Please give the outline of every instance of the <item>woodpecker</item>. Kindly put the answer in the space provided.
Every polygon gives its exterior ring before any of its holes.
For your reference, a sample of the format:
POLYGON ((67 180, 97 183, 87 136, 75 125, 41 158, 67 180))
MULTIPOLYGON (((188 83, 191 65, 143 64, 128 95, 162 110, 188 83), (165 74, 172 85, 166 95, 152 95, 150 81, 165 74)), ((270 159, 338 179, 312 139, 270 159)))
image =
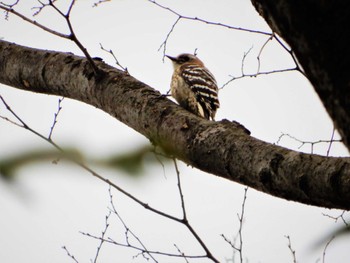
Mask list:
POLYGON ((174 71, 171 82, 171 94, 180 105, 187 110, 201 117, 214 120, 216 112, 220 105, 218 98, 218 89, 215 78, 210 71, 206 68, 201 60, 194 55, 185 53, 175 57, 173 57, 166 55, 172 62, 174 67, 174 71))

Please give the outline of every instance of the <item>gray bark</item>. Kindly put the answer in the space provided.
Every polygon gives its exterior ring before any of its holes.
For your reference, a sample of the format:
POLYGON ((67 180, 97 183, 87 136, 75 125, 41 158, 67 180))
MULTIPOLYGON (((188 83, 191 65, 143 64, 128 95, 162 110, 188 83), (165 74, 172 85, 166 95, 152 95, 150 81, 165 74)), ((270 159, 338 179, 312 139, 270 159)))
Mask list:
POLYGON ((145 136, 153 143, 162 147, 169 153, 188 164, 199 169, 227 179, 246 185, 274 196, 307 204, 332 208, 350 209, 350 158, 336 158, 300 153, 261 141, 250 136, 246 129, 238 123, 225 120, 217 122, 212 122, 196 116, 184 110, 152 88, 125 73, 103 63, 99 61, 94 61, 100 70, 99 74, 95 75, 87 59, 71 54, 33 49, 6 42, 0 40, 0 83, 20 89, 35 92, 63 96, 89 104, 108 113, 145 136))

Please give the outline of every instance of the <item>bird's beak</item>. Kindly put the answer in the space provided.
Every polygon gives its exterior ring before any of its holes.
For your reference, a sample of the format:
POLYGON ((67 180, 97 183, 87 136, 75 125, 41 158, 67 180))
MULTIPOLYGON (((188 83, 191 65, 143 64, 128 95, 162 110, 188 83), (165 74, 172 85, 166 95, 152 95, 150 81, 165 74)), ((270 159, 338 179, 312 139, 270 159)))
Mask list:
POLYGON ((172 61, 176 61, 176 58, 174 57, 170 57, 172 56, 164 55, 172 61))

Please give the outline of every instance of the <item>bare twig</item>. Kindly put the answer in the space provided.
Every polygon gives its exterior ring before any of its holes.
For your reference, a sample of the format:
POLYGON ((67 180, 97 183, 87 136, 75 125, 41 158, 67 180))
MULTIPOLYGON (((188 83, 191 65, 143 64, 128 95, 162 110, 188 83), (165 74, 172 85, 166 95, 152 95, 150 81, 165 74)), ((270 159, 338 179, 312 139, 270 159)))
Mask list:
POLYGON ((105 220, 105 227, 101 234, 100 244, 98 245, 95 257, 93 262, 96 263, 104 241, 105 236, 110 224, 109 223, 109 219, 111 215, 111 212, 110 212, 106 215, 105 220))
MULTIPOLYGON (((110 185, 110 186, 126 196, 146 209, 152 212, 161 216, 182 224, 186 226, 189 231, 200 244, 206 253, 205 255, 196 255, 198 256, 185 255, 186 258, 208 258, 215 262, 219 262, 211 253, 207 247, 193 228, 189 223, 187 219, 183 196, 181 188, 179 172, 175 159, 174 160, 176 170, 178 179, 178 184, 181 200, 183 211, 183 218, 178 218, 154 208, 143 202, 114 183, 100 175, 90 168, 80 160, 76 158, 70 158, 69 160, 85 170, 100 180, 110 185)), ((31 132, 49 143, 61 153, 65 153, 64 150, 55 143, 33 129, 22 120, 11 108, 6 102, 0 94, 0 99, 3 103, 8 111, 18 120, 19 124, 17 125, 31 132)), ((184 257, 181 253, 181 255, 169 253, 153 251, 147 250, 142 244, 140 240, 139 242, 143 247, 139 247, 129 244, 125 244, 119 243, 109 238, 107 239, 99 237, 94 236, 87 233, 83 233, 84 235, 92 237, 104 242, 109 242, 121 246, 133 248, 139 250, 143 254, 155 254, 168 256, 175 257, 184 257)), ((130 230, 127 232, 130 233, 130 230)), ((133 237, 137 238, 136 236, 133 237)))
POLYGON ((347 211, 344 210, 339 216, 332 216, 328 214, 322 213, 322 215, 334 220, 335 222, 336 223, 337 223, 339 219, 343 222, 346 227, 349 227, 350 225, 346 220, 344 216, 347 211))
POLYGON ((181 17, 178 17, 174 23, 173 24, 165 39, 158 49, 159 52, 163 47, 163 56, 162 61, 164 62, 166 51, 167 43, 170 36, 178 22, 180 21, 181 17))
POLYGON ((101 4, 106 2, 110 2, 112 0, 99 0, 98 2, 94 3, 92 7, 96 7, 101 4))
POLYGON ((218 22, 212 22, 202 18, 196 17, 185 16, 179 13, 174 10, 159 3, 154 0, 147 0, 151 3, 177 16, 177 18, 173 24, 172 25, 165 39, 160 46, 158 50, 158 51, 162 49, 163 47, 163 62, 165 56, 167 44, 168 41, 170 36, 174 30, 176 26, 180 21, 181 20, 186 20, 199 22, 204 23, 209 25, 218 26, 241 31, 265 35, 270 35, 273 33, 256 30, 255 30, 239 27, 232 26, 227 24, 225 24, 218 22))
MULTIPOLYGON (((334 139, 334 134, 332 134, 332 136, 331 140, 326 140, 308 141, 304 141, 297 138, 289 134, 282 133, 279 137, 277 141, 276 140, 276 144, 279 144, 281 141, 283 137, 288 137, 300 143, 298 149, 301 149, 304 145, 309 144, 310 144, 311 149, 310 150, 312 155, 314 150, 314 145, 322 143, 330 143, 330 144, 334 142, 342 142, 342 140, 341 139, 337 140, 334 139)), ((329 153, 329 150, 327 150, 327 157, 329 153)), ((330 149, 330 148, 331 147, 327 148, 330 149)))
POLYGON ((187 260, 186 256, 175 243, 174 246, 177 250, 183 257, 186 262, 189 263, 188 258, 187 260))
POLYGON ((176 11, 153 0, 149 0, 147 1, 171 13, 177 17, 175 21, 172 25, 165 38, 157 51, 163 49, 163 62, 165 55, 168 41, 170 37, 176 26, 179 24, 180 20, 186 20, 199 22, 204 23, 210 25, 223 27, 234 30, 256 34, 265 35, 269 37, 262 46, 257 57, 258 62, 258 66, 256 74, 244 74, 242 69, 242 75, 238 77, 233 77, 223 85, 220 89, 224 88, 227 85, 231 82, 235 80, 247 77, 256 77, 262 75, 293 71, 297 71, 305 75, 294 54, 291 49, 287 48, 283 42, 272 32, 268 32, 239 27, 221 23, 209 21, 205 19, 197 17, 185 16, 176 11), (295 65, 294 67, 279 70, 275 70, 263 72, 260 72, 260 57, 262 52, 266 46, 271 40, 276 40, 279 45, 287 52, 290 54, 295 65))
POLYGON ((332 236, 325 246, 323 251, 322 262, 323 263, 327 262, 325 260, 326 255, 326 251, 331 242, 334 240, 335 236, 332 236))
POLYGON ((331 148, 333 141, 334 143, 335 128, 333 128, 330 141, 329 140, 329 144, 326 154, 326 156, 330 156, 329 155, 331 148))
POLYGON ((304 77, 306 77, 305 73, 303 69, 297 59, 293 51, 289 48, 274 34, 274 38, 287 53, 289 53, 295 65, 295 69, 293 70, 296 70, 301 73, 304 77))
POLYGON ((213 22, 197 17, 184 16, 170 8, 160 4, 157 2, 153 0, 149 0, 147 1, 175 15, 181 19, 185 20, 189 20, 201 22, 206 24, 211 25, 218 26, 241 31, 252 33, 266 35, 271 35, 271 32, 267 32, 245 28, 233 26, 226 24, 225 24, 218 22, 213 22))
POLYGON ((69 257, 70 257, 74 262, 79 263, 78 260, 74 257, 75 256, 71 254, 66 247, 67 246, 63 246, 62 249, 64 249, 69 257))
MULTIPOLYGON (((141 247, 136 246, 129 243, 130 244, 121 243, 117 241, 116 241, 109 237, 110 238, 104 239, 104 242, 123 247, 134 249, 139 251, 143 256, 146 254, 165 256, 177 258, 184 258, 182 257, 193 259, 198 259, 207 258, 207 256, 205 255, 188 255, 176 254, 158 251, 152 250, 146 250, 141 247)), ((88 233, 80 232, 84 235, 94 239, 101 240, 101 237, 96 236, 88 233)), ((154 261, 157 262, 159 261, 154 261)))
POLYGON ((240 246, 239 248, 240 262, 243 263, 243 237, 242 232, 243 228, 244 218, 245 207, 247 195, 248 187, 245 188, 243 203, 242 201, 241 214, 242 215, 237 214, 239 221, 240 226, 239 229, 239 236, 240 246))
POLYGON ((104 51, 110 54, 114 58, 116 65, 120 67, 125 73, 129 74, 128 70, 127 68, 122 66, 112 50, 110 49, 108 50, 103 47, 101 43, 100 44, 100 48, 104 51))
POLYGON ((241 75, 239 76, 230 76, 230 79, 223 84, 220 88, 221 89, 222 89, 232 82, 239 79, 250 77, 257 77, 257 76, 273 74, 280 73, 295 71, 297 71, 301 73, 305 76, 304 72, 302 70, 298 64, 293 52, 286 47, 281 40, 279 40, 275 34, 271 33, 268 38, 261 47, 257 56, 258 66, 257 64, 257 69, 256 73, 249 74, 245 74, 244 72, 245 60, 252 48, 251 48, 246 52, 244 53, 241 65, 241 75), (272 41, 272 40, 276 40, 284 50, 289 53, 292 58, 295 65, 294 67, 282 69, 266 71, 260 71, 261 61, 261 55, 263 51, 266 47, 268 43, 272 41))
POLYGON ((111 207, 111 212, 117 216, 120 222, 121 222, 125 229, 125 234, 127 246, 128 245, 132 246, 131 245, 129 241, 129 236, 127 235, 131 234, 134 239, 141 245, 142 253, 145 253, 156 262, 158 261, 149 253, 147 248, 146 247, 140 239, 127 225, 118 212, 115 206, 113 201, 113 197, 111 189, 111 187, 109 187, 109 195, 111 207))
POLYGON ((41 6, 33 9, 39 9, 32 15, 34 16, 38 15, 43 9, 47 7, 51 7, 61 16, 65 19, 67 25, 69 30, 69 34, 64 34, 49 28, 41 24, 36 21, 29 18, 18 12, 13 9, 13 6, 7 6, 0 2, 0 9, 5 11, 6 16, 11 13, 19 17, 25 21, 30 23, 44 30, 45 31, 62 38, 70 40, 74 42, 83 53, 89 62, 93 69, 96 74, 100 72, 94 61, 90 55, 87 50, 79 40, 76 35, 72 26, 70 18, 70 14, 75 3, 75 0, 72 0, 70 4, 66 13, 63 13, 54 3, 55 1, 50 0, 47 4, 40 2, 41 6))
POLYGON ((12 8, 7 7, 0 3, 0 9, 4 10, 8 17, 9 12, 17 16, 25 21, 30 23, 40 28, 49 33, 57 36, 63 38, 69 39, 69 35, 64 34, 51 29, 41 24, 34 20, 32 20, 28 18, 20 13, 16 11, 12 8))
POLYGON ((242 232, 243 230, 244 218, 245 208, 247 196, 248 187, 245 187, 244 191, 244 195, 241 208, 241 214, 237 213, 237 215, 239 222, 239 229, 237 235, 233 240, 234 241, 229 240, 224 234, 221 234, 221 235, 225 241, 226 242, 232 247, 233 251, 233 256, 232 260, 234 263, 235 252, 238 252, 239 254, 239 258, 241 263, 243 263, 243 236, 242 232), (235 245, 238 238, 239 242, 239 246, 237 246, 235 245))
POLYGON ((249 48, 247 52, 244 52, 241 65, 241 73, 243 77, 245 75, 244 71, 244 67, 245 61, 248 55, 251 51, 253 48, 253 46, 249 48))
POLYGON ((294 263, 298 262, 296 260, 296 254, 295 250, 293 250, 291 243, 290 235, 289 237, 288 235, 284 237, 287 238, 288 242, 288 247, 292 255, 293 259, 293 263, 294 263))
POLYGON ((54 118, 52 126, 51 126, 48 138, 48 140, 52 140, 52 137, 53 131, 57 123, 57 119, 59 114, 62 109, 62 108, 61 104, 64 99, 64 97, 62 97, 62 98, 58 100, 58 107, 57 111, 54 115, 54 118))
POLYGON ((264 49, 271 40, 273 40, 274 36, 274 33, 272 33, 262 46, 260 49, 259 54, 258 52, 257 60, 258 62, 257 75, 260 71, 260 61, 261 63, 260 57, 264 49))
POLYGON ((228 85, 232 82, 236 80, 245 78, 250 77, 248 78, 256 77, 264 75, 268 75, 272 74, 289 72, 294 71, 297 69, 294 67, 292 68, 288 68, 275 70, 267 71, 260 71, 259 73, 247 74, 241 75, 236 77, 232 76, 230 76, 230 79, 223 84, 220 88, 221 89, 222 89, 228 85))
POLYGON ((183 219, 181 221, 188 229, 195 238, 199 243, 202 247, 206 253, 206 256, 214 262, 219 262, 212 254, 205 244, 202 240, 197 233, 190 224, 187 218, 184 199, 182 191, 181 183, 180 178, 180 173, 178 168, 177 163, 175 158, 173 158, 174 164, 178 182, 178 188, 180 196, 182 208, 183 215, 183 219))
POLYGON ((0 115, 0 118, 10 123, 19 127, 23 127, 21 124, 17 123, 14 121, 4 116, 0 115))

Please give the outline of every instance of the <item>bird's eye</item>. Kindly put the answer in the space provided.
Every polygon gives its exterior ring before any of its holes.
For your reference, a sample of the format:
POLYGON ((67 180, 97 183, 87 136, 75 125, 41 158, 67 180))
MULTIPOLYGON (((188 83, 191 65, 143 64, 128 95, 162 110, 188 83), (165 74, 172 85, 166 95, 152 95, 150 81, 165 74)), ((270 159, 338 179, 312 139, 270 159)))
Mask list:
POLYGON ((186 55, 183 55, 179 57, 179 61, 182 63, 188 62, 190 59, 190 57, 186 55))

